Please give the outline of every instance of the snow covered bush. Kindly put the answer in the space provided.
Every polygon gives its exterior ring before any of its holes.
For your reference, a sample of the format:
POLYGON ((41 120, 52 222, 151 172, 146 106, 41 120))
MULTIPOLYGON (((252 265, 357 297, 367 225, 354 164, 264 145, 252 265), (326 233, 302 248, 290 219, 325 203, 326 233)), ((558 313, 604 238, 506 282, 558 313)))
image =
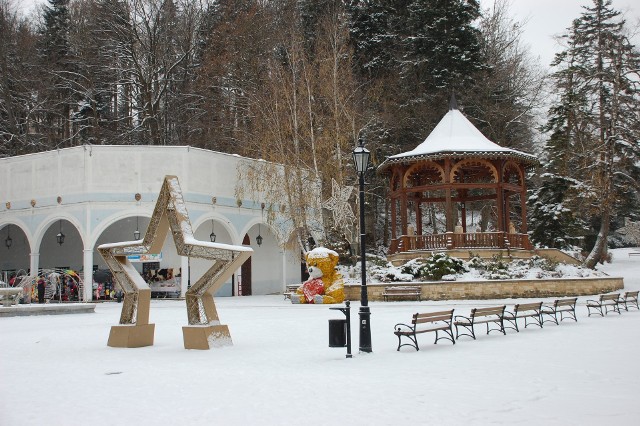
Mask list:
POLYGON ((367 272, 376 280, 380 282, 402 282, 411 281, 415 278, 412 274, 403 272, 403 267, 395 267, 383 257, 367 254, 367 272))
POLYGON ((445 276, 458 274, 467 270, 463 261, 457 258, 451 257, 445 253, 434 253, 430 258, 425 259, 420 269, 420 276, 423 278, 433 280, 440 280, 445 276))

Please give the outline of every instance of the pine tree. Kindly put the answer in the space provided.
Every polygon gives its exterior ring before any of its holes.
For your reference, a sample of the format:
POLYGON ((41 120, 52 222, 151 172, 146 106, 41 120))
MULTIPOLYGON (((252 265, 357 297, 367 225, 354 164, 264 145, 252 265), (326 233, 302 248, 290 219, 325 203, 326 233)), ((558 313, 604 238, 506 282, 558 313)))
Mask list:
POLYGON ((44 118, 44 127, 48 129, 49 144, 52 148, 71 144, 70 117, 73 101, 69 84, 73 81, 71 51, 69 40, 69 0, 48 0, 48 5, 44 8, 43 19, 43 25, 40 31, 40 57, 42 69, 47 70, 40 93, 44 98, 41 102, 45 105, 44 118))
POLYGON ((607 242, 612 218, 619 205, 629 205, 629 185, 637 187, 637 165, 639 157, 637 104, 640 98, 636 85, 639 77, 640 64, 638 53, 624 34, 624 21, 620 19, 620 13, 611 8, 611 0, 593 0, 593 7, 586 7, 582 15, 574 21, 566 37, 569 47, 558 55, 553 63, 560 68, 553 76, 555 87, 560 96, 551 113, 548 129, 553 132, 546 146, 546 155, 550 161, 549 171, 571 183, 568 204, 573 206, 575 214, 599 228, 595 243, 585 262, 586 266, 592 267, 607 256, 607 242))
POLYGON ((448 93, 458 87, 463 87, 473 80, 473 74, 481 67, 479 31, 473 24, 480 15, 479 3, 475 0, 412 0, 407 7, 407 22, 398 22, 396 28, 403 37, 404 51, 402 74, 418 93, 425 94, 444 89, 448 93))
POLYGON ((11 5, 10 1, 0 0, 0 67, 0 157, 16 155, 32 152, 42 149, 41 145, 41 135, 35 132, 35 123, 34 118, 38 105, 35 89, 37 86, 36 82, 40 77, 37 73, 35 44, 36 34, 25 19, 20 17, 11 5))

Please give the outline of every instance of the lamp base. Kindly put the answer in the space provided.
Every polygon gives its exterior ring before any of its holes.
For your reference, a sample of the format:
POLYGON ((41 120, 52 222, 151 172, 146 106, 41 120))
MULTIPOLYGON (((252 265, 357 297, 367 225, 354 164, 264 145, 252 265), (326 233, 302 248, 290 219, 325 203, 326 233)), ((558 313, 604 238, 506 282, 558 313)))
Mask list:
POLYGON ((368 306, 361 306, 359 312, 360 331, 359 336, 359 351, 368 353, 372 352, 371 336, 370 319, 370 311, 368 306))

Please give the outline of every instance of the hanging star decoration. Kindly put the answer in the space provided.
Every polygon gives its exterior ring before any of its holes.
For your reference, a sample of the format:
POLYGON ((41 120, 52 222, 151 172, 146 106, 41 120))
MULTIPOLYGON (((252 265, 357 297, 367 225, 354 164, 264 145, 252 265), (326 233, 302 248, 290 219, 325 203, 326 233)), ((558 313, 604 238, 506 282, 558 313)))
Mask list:
POLYGON ((340 228, 346 228, 354 223, 355 219, 355 216, 349 202, 350 197, 353 190, 353 186, 347 186, 341 187, 336 180, 332 178, 332 196, 322 205, 324 207, 332 212, 335 225, 340 228))

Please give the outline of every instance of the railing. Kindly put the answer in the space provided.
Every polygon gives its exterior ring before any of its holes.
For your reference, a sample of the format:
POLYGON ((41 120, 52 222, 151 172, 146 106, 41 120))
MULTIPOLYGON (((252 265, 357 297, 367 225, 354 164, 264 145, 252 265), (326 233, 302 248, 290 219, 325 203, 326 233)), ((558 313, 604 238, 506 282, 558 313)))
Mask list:
POLYGON ((404 252, 415 250, 439 250, 462 249, 480 248, 513 249, 531 249, 532 247, 528 239, 528 234, 516 234, 501 232, 461 233, 450 233, 441 234, 417 235, 408 236, 404 235, 392 241, 389 250, 389 254, 404 252))

